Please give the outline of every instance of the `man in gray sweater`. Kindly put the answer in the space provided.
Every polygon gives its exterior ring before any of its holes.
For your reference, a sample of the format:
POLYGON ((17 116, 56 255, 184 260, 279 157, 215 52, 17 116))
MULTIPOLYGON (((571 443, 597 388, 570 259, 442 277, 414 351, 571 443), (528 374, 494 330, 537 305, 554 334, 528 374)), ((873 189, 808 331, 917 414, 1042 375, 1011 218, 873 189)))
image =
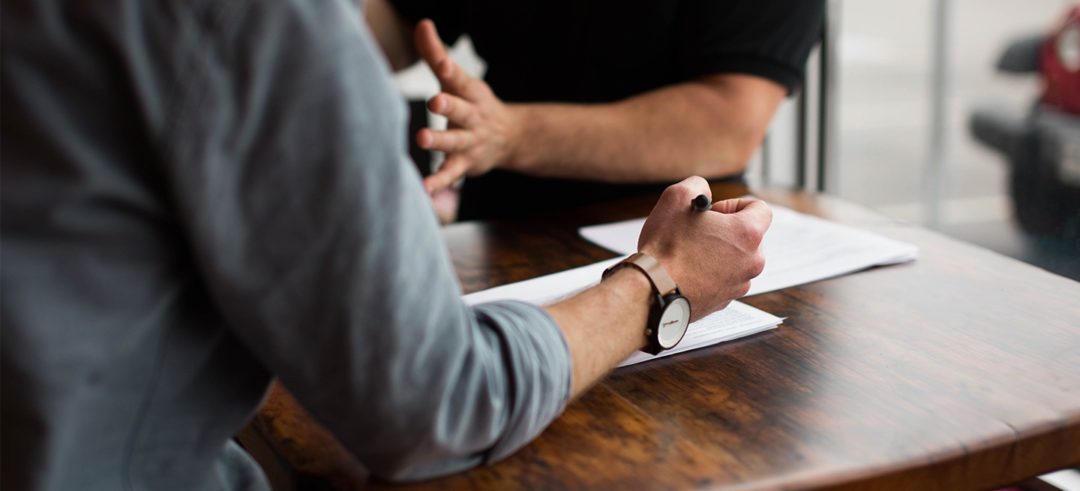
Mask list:
MULTIPOLYGON (((419 177, 406 156, 403 103, 394 95, 388 71, 352 3, 344 1, 15 0, 3 2, 2 144, 2 418, 3 489, 267 489, 262 472, 230 439, 254 412, 272 377, 278 377, 376 476, 417 480, 504 458, 536 436, 578 395, 646 341, 644 331, 654 295, 647 276, 625 267, 592 289, 547 307, 504 301, 470 308, 464 304, 419 177)), ((702 214, 687 211, 691 198, 709 189, 696 177, 668 189, 651 215, 639 245, 675 279, 699 318, 740 296, 763 265, 758 245, 771 217, 767 206, 755 200, 727 201, 702 214)))

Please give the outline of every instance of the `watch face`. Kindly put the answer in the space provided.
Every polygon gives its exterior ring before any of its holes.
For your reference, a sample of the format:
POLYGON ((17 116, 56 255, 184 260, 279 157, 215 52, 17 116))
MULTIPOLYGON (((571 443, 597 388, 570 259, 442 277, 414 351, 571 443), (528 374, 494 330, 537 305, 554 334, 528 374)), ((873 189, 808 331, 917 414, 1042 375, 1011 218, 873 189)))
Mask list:
POLYGON ((682 338, 689 324, 690 312, 690 305, 686 298, 680 296, 673 299, 665 308, 661 316, 657 335, 660 346, 664 349, 668 349, 674 347, 682 338))

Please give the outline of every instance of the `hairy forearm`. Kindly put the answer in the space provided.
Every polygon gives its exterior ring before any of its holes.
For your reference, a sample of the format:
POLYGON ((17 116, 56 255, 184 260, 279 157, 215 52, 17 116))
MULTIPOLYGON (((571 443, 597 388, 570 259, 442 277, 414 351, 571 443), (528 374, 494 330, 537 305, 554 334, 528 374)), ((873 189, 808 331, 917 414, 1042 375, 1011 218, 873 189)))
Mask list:
POLYGON ((611 182, 640 182, 677 180, 690 175, 716 177, 741 172, 761 140, 772 116, 784 95, 783 89, 774 83, 752 76, 724 75, 665 87, 611 104, 510 104, 522 130, 506 167, 527 174, 551 177, 579 178, 611 182))
POLYGON ((651 286, 643 274, 627 268, 618 271, 599 285, 568 299, 547 307, 548 311, 562 330, 568 344, 572 362, 572 380, 571 397, 576 397, 636 350, 644 346, 646 340, 644 334, 650 302, 651 286))

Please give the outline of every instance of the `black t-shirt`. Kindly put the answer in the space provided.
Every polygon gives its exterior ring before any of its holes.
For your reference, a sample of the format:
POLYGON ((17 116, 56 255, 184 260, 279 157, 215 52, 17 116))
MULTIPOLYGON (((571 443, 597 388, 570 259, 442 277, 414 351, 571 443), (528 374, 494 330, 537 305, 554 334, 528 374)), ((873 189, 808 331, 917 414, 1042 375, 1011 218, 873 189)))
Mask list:
MULTIPOLYGON (((794 92, 801 82, 806 57, 819 36, 824 12, 824 0, 390 0, 400 15, 414 22, 427 17, 434 20, 445 43, 452 44, 463 34, 470 35, 478 55, 488 63, 485 79, 497 96, 508 102, 611 102, 704 75, 724 73, 745 73, 772 79, 794 92)), ((512 216, 560 206, 576 205, 656 188, 661 185, 617 185, 562 179, 544 179, 498 170, 465 181, 459 218, 468 219, 512 216)))

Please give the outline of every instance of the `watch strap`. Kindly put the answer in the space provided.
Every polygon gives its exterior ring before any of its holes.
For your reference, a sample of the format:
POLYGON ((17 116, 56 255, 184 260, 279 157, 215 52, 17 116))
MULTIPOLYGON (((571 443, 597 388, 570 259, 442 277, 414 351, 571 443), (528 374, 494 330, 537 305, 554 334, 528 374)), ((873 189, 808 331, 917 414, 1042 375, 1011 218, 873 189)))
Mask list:
POLYGON ((633 267, 643 272, 649 280, 654 288, 656 293, 663 297, 665 297, 676 291, 677 287, 674 281, 659 262, 653 256, 639 252, 632 255, 609 268, 604 272, 603 277, 605 278, 615 271, 623 267, 633 267))

